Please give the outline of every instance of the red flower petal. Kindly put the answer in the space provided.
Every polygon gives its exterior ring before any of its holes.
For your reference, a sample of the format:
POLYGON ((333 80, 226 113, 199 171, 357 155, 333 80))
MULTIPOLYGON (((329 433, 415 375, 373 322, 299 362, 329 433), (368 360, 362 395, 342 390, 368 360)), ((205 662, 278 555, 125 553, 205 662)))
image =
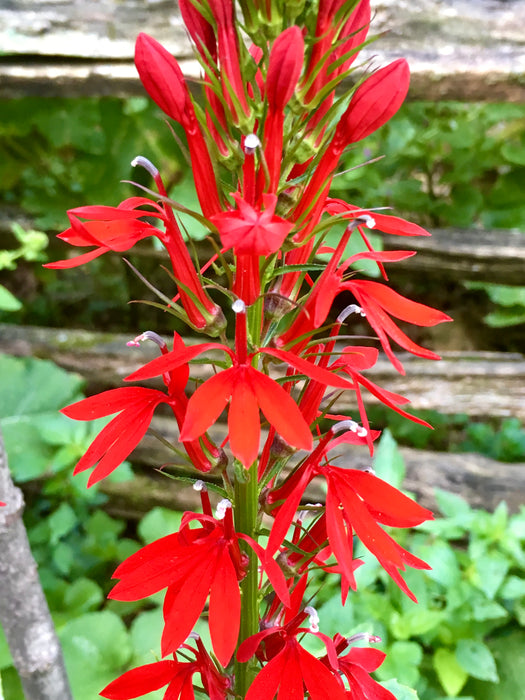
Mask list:
POLYGON ((283 438, 287 442, 296 448, 310 450, 312 446, 312 436, 309 428, 296 404, 287 392, 276 382, 262 373, 251 368, 250 377, 260 408, 270 423, 283 438))
POLYGON ((165 660, 142 666, 128 671, 105 687, 100 693, 101 696, 110 700, 126 700, 139 697, 158 689, 170 682, 176 673, 180 663, 169 660, 165 660))
POLYGON ((214 423, 225 407, 232 393, 235 379, 235 368, 230 368, 213 376, 200 385, 188 401, 185 419, 180 435, 180 439, 185 442, 197 439, 201 435, 214 423))
POLYGON ((237 644, 240 624, 241 600, 237 576, 228 550, 224 549, 216 567, 216 572, 211 586, 209 606, 209 627, 214 651, 221 665, 225 667, 230 660, 237 644))
POLYGON ((256 460, 259 451, 260 427, 259 409, 255 392, 250 381, 250 375, 247 367, 240 367, 234 369, 235 375, 234 384, 231 393, 231 402, 228 414, 229 439, 232 452, 242 463, 247 468, 256 460))

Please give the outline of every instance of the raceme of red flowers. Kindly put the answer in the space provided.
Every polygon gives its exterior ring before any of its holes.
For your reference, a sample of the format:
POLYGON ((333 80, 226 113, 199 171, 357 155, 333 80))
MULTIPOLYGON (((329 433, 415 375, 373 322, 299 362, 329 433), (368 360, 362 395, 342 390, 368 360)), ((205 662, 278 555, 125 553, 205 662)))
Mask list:
POLYGON ((425 570, 429 565, 395 542, 396 529, 418 526, 433 515, 375 474, 371 468, 348 468, 343 455, 365 447, 372 457, 382 426, 372 425, 367 414, 368 393, 409 420, 425 423, 405 410, 408 399, 374 383, 367 375, 382 351, 400 373, 405 371, 391 344, 422 358, 437 360, 439 355, 412 340, 392 319, 424 328, 450 320, 446 314, 410 299, 388 285, 387 267, 415 254, 406 248, 385 252, 370 244, 369 229, 400 237, 430 235, 415 223, 328 196, 345 148, 354 147, 388 121, 400 107, 409 88, 409 68, 403 58, 378 68, 355 60, 369 33, 371 10, 368 0, 320 0, 307 4, 221 0, 180 0, 180 10, 201 68, 201 94, 191 87, 174 56, 152 37, 141 33, 136 42, 135 64, 148 95, 184 133, 200 210, 193 211, 177 201, 177 186, 167 189, 156 165, 141 155, 132 164, 145 169, 152 182, 114 206, 81 206, 68 212, 70 225, 58 238, 83 252, 47 266, 59 270, 85 264, 105 253, 123 253, 154 238, 165 248, 173 285, 159 293, 161 305, 194 333, 217 339, 199 342, 174 333, 172 347, 154 331, 144 331, 129 343, 156 342, 159 355, 126 376, 125 383, 62 409, 73 420, 109 419, 74 471, 91 470, 88 487, 109 475, 133 452, 160 410, 173 414, 177 437, 172 447, 201 496, 201 510, 184 512, 179 530, 140 549, 117 567, 111 600, 137 601, 163 591, 164 626, 158 659, 127 671, 100 692, 104 698, 135 698, 165 687, 165 700, 196 698, 197 689, 209 698, 393 700, 393 695, 370 676, 385 659, 382 651, 360 646, 361 637, 326 636, 314 604, 320 571, 340 581, 342 601, 359 586, 359 573, 372 554, 405 594, 416 601, 403 576, 407 567, 425 570), (207 227, 216 255, 209 261, 197 261, 178 216, 181 211, 207 227), (309 483, 321 479, 326 484, 324 503, 308 504, 309 483), (209 620, 210 648, 193 630, 202 614, 209 620), (373 261, 382 280, 362 278, 359 261, 373 261), (309 635, 318 636, 327 652, 315 656, 304 645, 309 635), (345 228, 334 248, 325 243, 328 231, 345 228), (364 251, 347 258, 344 250, 357 238, 364 251), (340 396, 354 408, 349 415, 337 407, 340 396), (213 475, 214 504, 205 481, 213 475))

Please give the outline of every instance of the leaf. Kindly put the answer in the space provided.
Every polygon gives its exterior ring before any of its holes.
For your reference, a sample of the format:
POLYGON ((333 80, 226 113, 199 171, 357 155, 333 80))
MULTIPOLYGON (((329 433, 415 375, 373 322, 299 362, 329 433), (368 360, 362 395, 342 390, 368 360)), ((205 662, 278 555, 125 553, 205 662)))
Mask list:
POLYGON ((392 693, 393 693, 397 700, 418 700, 419 697, 416 691, 407 686, 400 683, 395 679, 391 679, 380 684, 392 693))
POLYGON ((440 682, 447 694, 452 697, 457 696, 466 682, 469 674, 460 666, 454 654, 451 650, 444 648, 438 648, 434 654, 433 659, 433 666, 440 682))
POLYGON ((100 690, 112 680, 129 661, 132 651, 128 633, 123 623, 117 615, 108 611, 103 611, 85 614, 70 621, 58 632, 63 648, 66 666, 71 683, 75 700, 92 700, 97 697, 100 690))
POLYGON ((66 503, 62 503, 48 518, 48 522, 50 530, 50 544, 54 546, 58 543, 60 539, 71 531, 78 524, 78 519, 72 508, 66 503))
POLYGON ((164 625, 162 607, 140 613, 134 620, 131 626, 130 635, 133 656, 130 665, 135 666, 156 662, 161 657, 160 650, 160 641, 164 625))
POLYGON ((84 578, 79 578, 67 587, 64 599, 64 604, 68 609, 77 613, 84 613, 90 611, 94 608, 98 607, 104 600, 104 594, 101 588, 95 582, 90 579, 84 578))
POLYGON ((396 613, 393 614, 390 624, 391 632, 399 639, 404 639, 408 640, 412 637, 422 635, 438 627, 444 618, 444 613, 436 610, 429 610, 418 606, 402 614, 396 613))
POLYGON ((483 553, 478 556, 473 556, 474 570, 472 581, 477 588, 484 592, 489 599, 493 599, 498 589, 503 582, 510 567, 510 560, 499 551, 483 553))
POLYGON ((181 522, 182 512, 174 511, 161 507, 154 507, 148 514, 143 517, 138 526, 138 534, 145 544, 149 544, 167 535, 178 531, 181 522))
POLYGON ((457 644, 455 657, 460 666, 470 675, 477 679, 498 682, 499 679, 494 658, 488 646, 481 642, 470 639, 460 639, 457 644))
POLYGON ((383 431, 378 447, 375 452, 373 464, 376 475, 396 488, 400 488, 405 477, 406 470, 405 463, 397 444, 388 428, 383 431))
POLYGON ((489 646, 496 660, 499 671, 500 680, 497 685, 473 679, 468 683, 467 689, 473 694, 476 699, 491 700, 520 700, 523 696, 523 669, 525 665, 525 632, 522 630, 502 631, 500 635, 490 641, 489 646))
POLYGON ((39 429, 40 422, 52 420, 56 422, 55 432, 60 433, 59 423, 62 423, 64 434, 62 445, 69 442, 67 420, 56 414, 61 407, 79 397, 79 391, 83 381, 80 376, 66 372, 51 362, 29 358, 17 358, 6 355, 0 355, 0 374, 2 381, 0 388, 0 418, 10 465, 15 480, 22 482, 37 478, 53 470, 52 458, 55 450, 44 441, 39 429))
POLYGON ((446 588, 449 589, 456 585, 460 580, 462 576, 456 552, 447 542, 438 540, 429 545, 418 548, 417 555, 422 558, 433 568, 425 573, 426 576, 439 583, 446 588))
POLYGON ((7 288, 0 284, 0 311, 18 311, 22 308, 22 304, 7 288))
POLYGON ((452 518, 461 515, 467 515, 471 512, 471 508, 466 500, 460 496, 456 494, 436 488, 434 491, 435 497, 440 511, 445 517, 452 518))
POLYGON ((419 665, 422 661, 423 655, 422 647, 418 643, 411 641, 396 641, 390 647, 385 660, 376 673, 380 680, 385 680, 391 678, 396 678, 400 682, 412 687, 416 685, 420 676, 419 665))

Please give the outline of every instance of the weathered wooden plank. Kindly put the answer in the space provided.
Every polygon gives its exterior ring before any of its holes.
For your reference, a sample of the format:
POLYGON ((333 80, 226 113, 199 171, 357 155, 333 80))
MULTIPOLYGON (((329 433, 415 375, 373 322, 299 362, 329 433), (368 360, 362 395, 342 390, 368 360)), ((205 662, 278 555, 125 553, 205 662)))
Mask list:
MULTIPOLYGON (((0 97, 20 97, 28 94, 52 96, 121 95, 142 94, 132 63, 134 39, 139 31, 146 31, 164 43, 178 58, 189 57, 189 46, 174 3, 170 0, 89 0, 17 0, 0 7, 0 43, 3 55, 0 65, 0 97)), ((365 49, 364 56, 378 55, 382 63, 404 55, 409 60, 413 76, 410 97, 414 99, 442 100, 446 99, 525 102, 525 1, 467 0, 414 0, 409 3, 400 3, 396 0, 379 0, 373 4, 375 12, 372 28, 374 33, 388 32, 380 41, 365 49)), ((198 75, 195 63, 185 65, 188 75, 198 75)))
MULTIPOLYGON (((434 279, 484 281, 497 284, 525 286, 525 232, 508 230, 450 229, 432 229, 432 237, 413 237, 409 239, 386 235, 382 236, 385 249, 392 250, 406 247, 417 252, 416 256, 400 261, 389 267, 389 272, 395 275, 399 273, 408 274, 414 277, 421 275, 434 279)), ((32 224, 31 219, 19 210, 0 208, 0 233, 9 231, 14 220, 25 228, 30 228, 32 224)), ((161 261, 164 257, 164 252, 148 249, 142 249, 138 246, 133 252, 134 256, 156 257, 161 261)), ((208 252, 206 240, 196 244, 200 260, 208 259, 212 248, 208 252)), ((64 227, 67 219, 64 212, 64 227)))
MULTIPOLYGON (((525 421, 525 358, 517 353, 461 352, 445 352, 441 362, 428 361, 410 355, 399 354, 406 368, 406 376, 399 375, 386 359, 382 359, 365 375, 381 386, 410 398, 407 409, 431 409, 447 414, 464 413, 473 417, 503 417, 516 416, 525 421)), ((157 354, 156 347, 147 342, 139 349, 126 347, 127 336, 72 330, 64 330, 0 324, 0 351, 21 356, 33 356, 52 360, 69 371, 78 372, 86 378, 90 393, 121 385, 123 378, 157 354)), ((339 410, 355 413, 356 408, 352 392, 345 392, 339 400, 339 410)), ((205 366, 195 365, 191 371, 195 377, 206 377, 208 371, 205 366)), ((378 403, 374 397, 367 394, 364 400, 369 404, 378 403)))
MULTIPOLYGON (((432 510, 437 510, 434 492, 436 488, 458 494, 467 500, 472 507, 478 507, 493 511, 502 500, 506 502, 511 512, 518 512, 525 502, 525 463, 501 463, 479 454, 434 452, 409 448, 400 448, 406 467, 406 475, 403 488, 415 494, 417 501, 432 510)), ((138 519, 152 507, 161 506, 176 509, 194 508, 199 502, 198 496, 191 487, 153 471, 174 458, 152 435, 147 435, 131 456, 131 461, 142 468, 140 473, 133 481, 118 483, 103 482, 101 488, 110 498, 109 509, 117 515, 132 519, 138 519)), ((354 446, 347 449, 336 465, 357 469, 372 465, 368 450, 354 446)), ((304 503, 324 502, 325 494, 322 480, 315 480, 308 488, 303 499, 304 503)), ((162 421, 155 420, 155 424, 165 436, 176 440, 176 435, 170 427, 162 429, 162 421)), ((191 475, 200 479, 199 474, 194 471, 191 475)), ((182 467, 177 473, 184 473, 182 467)))
POLYGON ((397 262, 390 268, 392 272, 408 272, 412 275, 424 274, 426 276, 461 280, 483 281, 511 285, 525 285, 525 233, 518 231, 498 230, 494 231, 459 229, 433 229, 431 237, 415 237, 408 240, 404 238, 402 247, 399 237, 383 236, 384 248, 390 250, 405 247, 417 251, 417 255, 407 260, 397 262))

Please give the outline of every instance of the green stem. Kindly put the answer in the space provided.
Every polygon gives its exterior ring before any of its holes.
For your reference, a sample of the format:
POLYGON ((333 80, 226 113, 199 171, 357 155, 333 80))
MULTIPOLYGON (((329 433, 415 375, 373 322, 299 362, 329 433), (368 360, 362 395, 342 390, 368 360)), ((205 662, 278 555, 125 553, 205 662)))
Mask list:
MULTIPOLYGON (((258 508, 257 462, 255 462, 246 473, 235 478, 235 524, 236 530, 256 539, 258 508)), ((241 616, 240 623, 239 644, 250 636, 256 634, 259 630, 258 581, 258 564, 257 559, 250 547, 241 543, 243 549, 250 559, 246 575, 240 584, 241 592, 241 616)), ((244 698, 256 674, 256 667, 253 660, 246 663, 240 663, 235 659, 235 692, 237 697, 244 698)))

